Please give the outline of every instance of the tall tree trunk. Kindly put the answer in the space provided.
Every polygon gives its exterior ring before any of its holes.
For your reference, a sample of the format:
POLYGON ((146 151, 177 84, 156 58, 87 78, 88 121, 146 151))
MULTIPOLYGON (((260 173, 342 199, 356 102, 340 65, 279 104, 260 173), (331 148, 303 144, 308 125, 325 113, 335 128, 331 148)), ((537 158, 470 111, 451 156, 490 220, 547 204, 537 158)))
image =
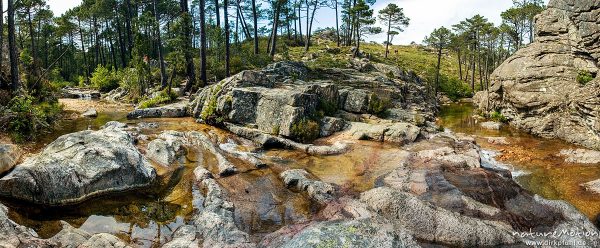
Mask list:
POLYGON ((459 77, 460 81, 463 81, 463 73, 462 69, 461 50, 459 49, 457 49, 457 53, 458 57, 457 55, 458 61, 459 77))
POLYGON ((158 48, 158 52, 160 65, 161 79, 161 89, 163 89, 168 86, 167 85, 168 81, 168 76, 166 73, 166 68, 164 58, 160 27, 160 15, 158 11, 157 0, 153 0, 155 18, 156 22, 156 36, 158 48))
POLYGON ((33 10, 29 9, 28 10, 28 24, 30 36, 30 40, 32 57, 32 72, 33 76, 38 76, 37 67, 37 50, 35 40, 35 34, 33 26, 31 11, 33 10))
MULTIPOLYGON (((388 58, 389 50, 390 39, 391 23, 391 19, 392 19, 391 15, 389 16, 388 17, 388 26, 387 37, 385 51, 385 58, 388 58)), ((437 77, 436 79, 436 84, 437 82, 437 77)), ((436 93, 437 95, 437 90, 436 93)))
POLYGON ((254 21, 254 53, 255 55, 258 54, 258 17, 256 14, 256 0, 252 0, 252 18, 254 21))
POLYGON ((202 85, 203 86, 207 84, 207 78, 206 71, 207 67, 206 62, 206 31, 205 8, 205 0, 199 0, 200 2, 199 7, 200 13, 199 11, 200 17, 200 60, 201 58, 200 78, 202 85))
POLYGON ((315 0, 314 5, 312 13, 309 19, 308 10, 310 9, 310 5, 308 4, 308 0, 307 1, 307 37, 305 47, 305 52, 308 52, 310 45, 310 41, 312 29, 313 22, 317 7, 318 2, 316 1, 315 0), (310 18, 310 22, 309 24, 309 20, 310 18))
POLYGON ((122 32, 118 9, 116 5, 114 11, 115 12, 116 24, 118 36, 118 40, 120 52, 120 56, 122 68, 125 68, 127 65, 125 53, 126 53, 125 46, 123 38, 123 34, 122 32))
POLYGON ((436 81, 434 93, 435 93, 435 98, 437 102, 437 100, 438 92, 440 84, 439 81, 440 71, 441 63, 442 51, 442 47, 441 44, 438 48, 438 54, 436 70, 436 81))
POLYGON ((20 87, 19 76, 19 70, 18 65, 19 63, 17 55, 17 50, 15 36, 15 15, 14 0, 8 0, 8 7, 7 11, 8 19, 8 36, 9 48, 10 64, 11 80, 11 84, 12 94, 14 95, 18 94, 17 90, 18 91, 20 87))
MULTIPOLYGON (((0 68, 3 68, 4 56, 4 31, 4 9, 3 2, 5 1, 0 1, 0 68)), ((0 81, 0 86, 1 88, 2 84, 0 81)))
POLYGON ((188 1, 186 0, 180 0, 180 4, 182 15, 185 18, 183 24, 184 25, 183 30, 184 34, 183 35, 185 39, 184 46, 184 54, 186 62, 186 73, 187 81, 186 85, 184 89, 184 93, 189 92, 196 83, 195 68, 191 51, 192 39, 191 31, 192 25, 192 18, 189 12, 188 1))
POLYGON ((228 1, 230 0, 224 0, 224 14, 225 42, 225 72, 227 77, 231 76, 230 75, 230 30, 228 18, 228 1))
POLYGON ((90 81, 90 74, 88 61, 86 53, 84 38, 83 31, 81 24, 81 20, 79 16, 77 16, 77 18, 79 29, 80 37, 81 41, 81 45, 84 63, 84 65, 83 65, 86 78, 86 79, 85 83, 89 85, 90 81))
POLYGON ((219 29, 221 27, 220 24, 220 11, 219 0, 215 0, 215 15, 216 21, 216 25, 219 29))
MULTIPOLYGON (((300 41, 303 42, 304 42, 304 38, 302 32, 302 25, 301 10, 302 0, 299 0, 301 1, 297 4, 298 8, 298 21, 299 31, 300 41)), ((308 16, 307 17, 308 19, 308 16)))
POLYGON ((278 26, 279 22, 279 17, 282 3, 283 0, 277 0, 276 3, 276 9, 274 13, 274 17, 272 37, 271 43, 270 56, 273 57, 274 57, 276 51, 277 33, 278 26))
POLYGON ((335 8, 336 26, 336 39, 337 47, 340 47, 340 38, 339 23, 339 19, 338 4, 338 0, 334 0, 335 2, 335 8))
POLYGON ((131 54, 133 47, 133 36, 131 24, 132 13, 130 0, 125 0, 126 22, 126 29, 127 35, 128 49, 129 55, 131 58, 131 54))

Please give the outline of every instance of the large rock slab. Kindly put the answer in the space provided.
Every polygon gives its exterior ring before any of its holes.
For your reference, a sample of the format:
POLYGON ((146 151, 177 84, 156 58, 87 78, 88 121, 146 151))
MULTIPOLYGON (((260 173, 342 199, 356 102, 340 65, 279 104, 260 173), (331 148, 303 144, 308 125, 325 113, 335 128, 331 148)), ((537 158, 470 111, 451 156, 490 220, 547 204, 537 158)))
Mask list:
POLYGON ((594 149, 600 149, 600 80, 596 79, 589 82, 578 82, 578 76, 582 73, 589 73, 593 78, 597 76, 600 53, 600 29, 597 21, 600 17, 597 7, 599 3, 595 0, 550 0, 547 9, 536 17, 536 41, 518 51, 497 68, 491 76, 490 92, 479 92, 474 99, 480 110, 490 112, 499 111, 509 120, 511 125, 536 135, 552 138, 558 138, 594 149))
POLYGON ((369 140, 405 144, 414 142, 419 136, 421 129, 413 124, 405 123, 393 123, 371 124, 353 122, 351 125, 349 132, 354 138, 362 140, 369 140))
POLYGON ((12 169, 16 164, 20 158, 21 154, 21 152, 19 148, 15 145, 9 144, 0 144, 0 174, 4 173, 12 169))
POLYGON ((11 198, 47 205, 59 205, 76 203, 95 196, 147 187, 153 183, 156 177, 156 172, 134 145, 134 138, 114 123, 98 131, 87 130, 62 136, 50 144, 40 153, 26 160, 7 175, 0 179, 0 195, 11 198))
POLYGON ((591 150, 583 149, 568 149, 564 150, 561 150, 559 155, 565 157, 565 161, 570 163, 591 164, 599 164, 600 162, 600 151, 591 150))

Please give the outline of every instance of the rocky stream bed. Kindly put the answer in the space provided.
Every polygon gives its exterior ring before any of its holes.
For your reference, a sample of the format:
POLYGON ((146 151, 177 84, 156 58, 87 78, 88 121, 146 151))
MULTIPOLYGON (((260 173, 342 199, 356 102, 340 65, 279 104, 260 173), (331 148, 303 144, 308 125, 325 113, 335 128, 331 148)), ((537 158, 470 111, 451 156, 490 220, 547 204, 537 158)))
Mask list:
MULTIPOLYGON (((458 106, 443 107, 440 114, 435 103, 428 99, 426 85, 411 72, 362 60, 353 62, 348 69, 327 69, 313 71, 298 63, 276 63, 263 70, 246 71, 201 90, 190 99, 171 105, 149 109, 134 109, 128 105, 86 100, 61 100, 75 113, 58 124, 59 128, 38 143, 23 147, 28 152, 20 159, 2 159, 9 169, 0 178, 0 244, 9 247, 524 247, 535 241, 569 242, 590 247, 597 245, 598 236, 565 235, 549 237, 526 236, 518 233, 572 231, 584 233, 598 233, 591 219, 598 213, 596 196, 586 190, 572 196, 565 189, 574 187, 574 178, 563 183, 552 180, 542 181, 552 170, 551 166, 568 166, 560 156, 552 157, 560 165, 535 163, 537 156, 544 151, 546 141, 528 136, 509 136, 504 129, 480 132, 478 121, 469 110, 458 106), (316 122, 318 140, 307 144, 297 142, 298 125, 308 120, 316 122), (371 113, 384 100, 389 112, 383 118, 371 113), (78 117, 90 107, 96 107, 97 118, 78 117), (524 157, 533 161, 527 168, 517 162, 524 157), (495 159, 485 149, 501 152, 495 159), (197 123, 198 119, 213 123, 218 127, 197 123), (448 127, 447 132, 441 132, 438 125, 448 127), (556 194, 546 194, 554 186, 556 194), (441 116, 436 125, 435 115, 441 116), (513 167, 505 165, 516 161, 513 167)), ((589 164, 589 180, 600 177, 589 164)))

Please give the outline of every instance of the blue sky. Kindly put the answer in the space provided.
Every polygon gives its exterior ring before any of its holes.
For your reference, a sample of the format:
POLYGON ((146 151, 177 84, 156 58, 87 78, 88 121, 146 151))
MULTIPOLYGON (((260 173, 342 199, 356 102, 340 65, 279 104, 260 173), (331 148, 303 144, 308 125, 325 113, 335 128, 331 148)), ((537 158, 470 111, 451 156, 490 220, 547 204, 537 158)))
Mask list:
MULTIPOLYGON (((419 43, 423 40, 423 38, 436 28, 442 26, 448 27, 464 19, 480 14, 497 24, 501 23, 500 13, 512 6, 512 0, 380 0, 373 6, 376 13, 390 3, 394 3, 405 9, 405 13, 411 20, 411 24, 406 30, 395 38, 393 44, 408 44, 413 41, 419 43)), ((315 27, 328 27, 335 26, 335 12, 330 9, 323 8, 316 11, 315 27)), ((69 9, 79 4, 82 0, 48 0, 48 3, 57 16, 69 9)), ((385 40, 385 35, 381 34, 369 37, 366 39, 381 42, 385 40)), ((543 0, 547 3, 549 0, 543 0)))

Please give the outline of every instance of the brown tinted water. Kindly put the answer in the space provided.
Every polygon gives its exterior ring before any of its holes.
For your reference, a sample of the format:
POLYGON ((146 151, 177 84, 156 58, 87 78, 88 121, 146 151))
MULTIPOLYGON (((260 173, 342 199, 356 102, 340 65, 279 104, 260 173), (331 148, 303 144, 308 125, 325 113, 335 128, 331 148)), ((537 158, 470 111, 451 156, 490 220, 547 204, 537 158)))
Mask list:
POLYGON ((515 169, 526 172, 514 179, 526 189, 545 198, 565 200, 573 205, 593 220, 600 212, 600 195, 594 194, 584 190, 580 184, 595 180, 600 178, 600 164, 588 165, 575 164, 565 162, 563 157, 557 156, 562 149, 577 149, 581 147, 556 139, 546 139, 534 136, 510 127, 505 126, 499 130, 490 130, 482 128, 479 124, 484 121, 477 117, 474 108, 469 104, 450 104, 442 107, 438 123, 447 129, 457 133, 462 133, 475 136, 478 143, 485 149, 501 152, 495 159, 515 169), (510 145, 502 145, 489 143, 487 137, 506 137, 510 145))
MULTIPOLYGON (((193 201, 193 194, 199 194, 193 185, 193 170, 198 166, 203 166, 211 170, 216 167, 216 161, 213 154, 199 149, 188 149, 188 155, 176 165, 172 165, 168 168, 155 165, 161 182, 155 187, 143 192, 130 192, 95 198, 76 205, 50 208, 2 199, 2 202, 10 208, 9 215, 12 220, 33 229, 43 238, 50 238, 62 229, 60 221, 64 221, 75 227, 91 233, 111 233, 132 245, 138 247, 156 247, 169 241, 173 233, 178 227, 190 222, 195 206, 203 203, 193 201)), ((258 170, 238 160, 232 159, 241 172, 229 177, 217 178, 218 182, 225 188, 236 208, 235 216, 238 227, 249 233, 256 239, 285 225, 299 222, 310 219, 316 208, 305 195, 288 190, 277 176, 278 172, 268 168, 258 170)), ((143 151, 149 141, 165 130, 204 132, 220 143, 230 142, 237 143, 240 150, 256 150, 250 144, 244 143, 228 132, 209 126, 196 123, 193 118, 175 118, 126 120, 127 107, 113 110, 99 110, 98 118, 66 118, 56 123, 56 128, 27 147, 30 152, 37 153, 50 143, 62 135, 89 129, 97 130, 106 123, 113 120, 135 125, 141 122, 158 123, 158 128, 142 129, 141 133, 147 136, 148 140, 140 140, 138 147, 143 151)), ((81 104, 90 105, 89 101, 85 101, 81 104)), ((71 116, 79 116, 75 112, 71 116)))

